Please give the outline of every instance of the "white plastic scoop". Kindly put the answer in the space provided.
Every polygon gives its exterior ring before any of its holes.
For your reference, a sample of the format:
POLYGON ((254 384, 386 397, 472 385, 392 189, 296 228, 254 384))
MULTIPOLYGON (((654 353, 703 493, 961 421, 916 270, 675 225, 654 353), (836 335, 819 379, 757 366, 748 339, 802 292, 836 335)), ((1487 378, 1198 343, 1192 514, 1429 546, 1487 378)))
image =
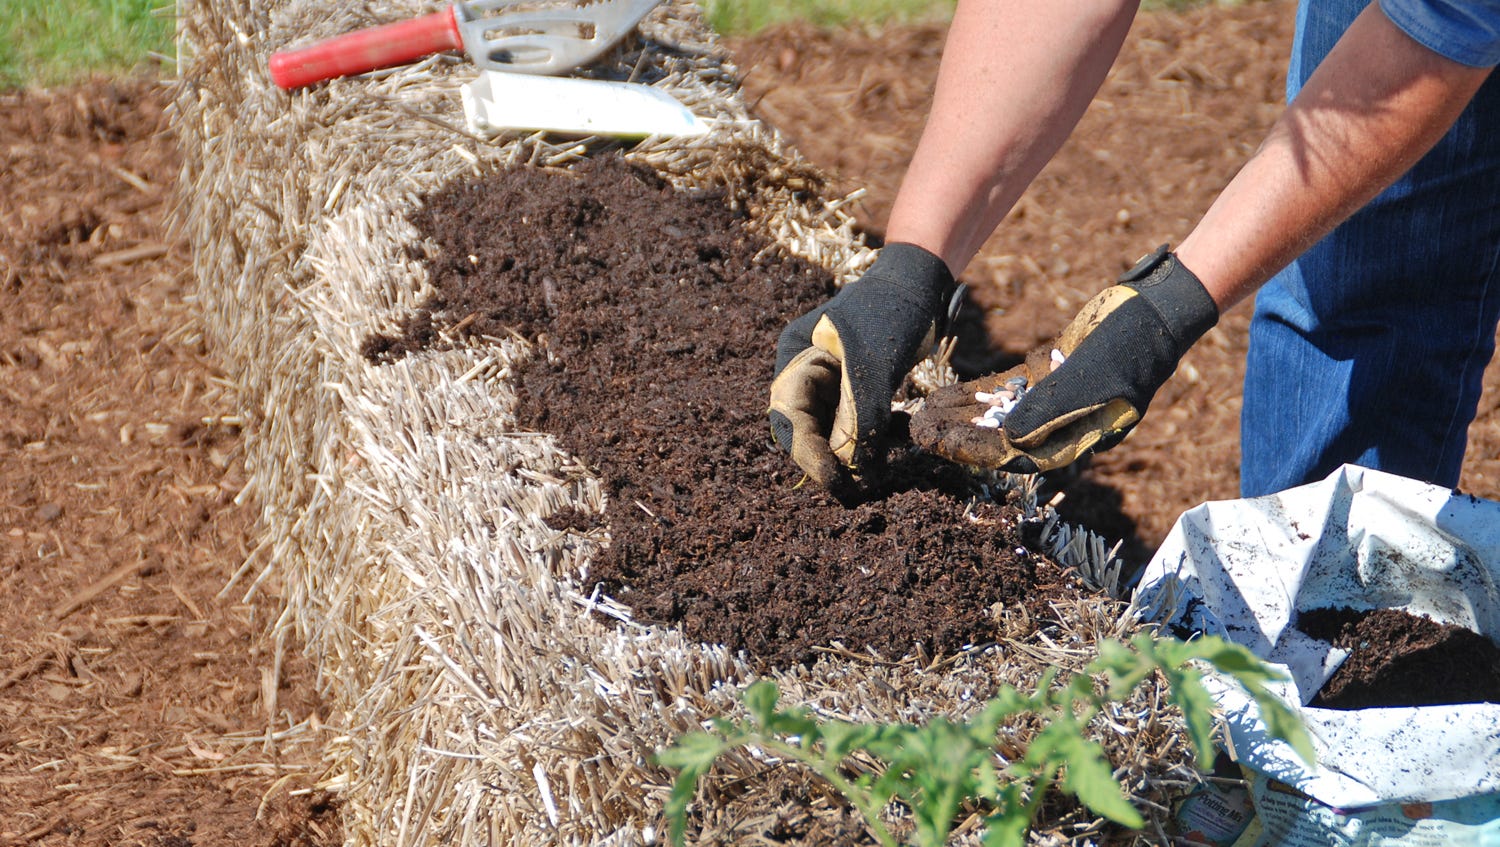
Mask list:
POLYGON ((602 135, 631 138, 651 136, 692 136, 707 133, 712 127, 668 93, 644 84, 569 78, 564 79, 486 69, 475 81, 461 87, 462 102, 470 131, 486 138, 507 130, 546 131, 578 135, 602 135))

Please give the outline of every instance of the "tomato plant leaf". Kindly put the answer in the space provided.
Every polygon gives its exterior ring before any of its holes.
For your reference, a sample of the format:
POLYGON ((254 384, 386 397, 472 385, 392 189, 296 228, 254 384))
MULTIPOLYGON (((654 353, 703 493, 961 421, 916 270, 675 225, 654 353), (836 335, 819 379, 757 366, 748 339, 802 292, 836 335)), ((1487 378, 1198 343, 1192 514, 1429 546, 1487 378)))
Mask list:
POLYGON ((836 764, 856 750, 861 748, 871 741, 878 733, 878 727, 868 724, 861 724, 838 721, 830 721, 822 726, 820 732, 824 748, 824 758, 827 763, 836 764))
POLYGON ((1189 737, 1195 749, 1198 767, 1206 769, 1211 765, 1213 756, 1212 746, 1214 702, 1207 689, 1203 686, 1199 672, 1190 666, 1183 666, 1163 670, 1169 682, 1171 699, 1182 711, 1189 737))
POLYGON ((657 764, 680 770, 674 782, 664 808, 669 825, 669 836, 673 844, 679 847, 685 843, 686 815, 688 806, 696 792, 698 780, 711 766, 714 761, 727 747, 722 740, 710 734, 699 732, 683 736, 673 745, 658 752, 655 757, 657 764))
POLYGON ((775 682, 763 680, 751 685, 745 692, 743 697, 747 710, 756 722, 764 726, 769 724, 775 711, 779 697, 779 689, 775 682))
POLYGON ((1031 822, 1031 816, 1022 787, 1013 781, 1004 788, 998 811, 986 819, 986 830, 981 843, 986 847, 1025 847, 1031 822))
POLYGON ((1305 763, 1311 766, 1316 764, 1316 755, 1311 738, 1305 726, 1298 716, 1278 698, 1264 689, 1251 689, 1251 693, 1259 708, 1262 720, 1271 734, 1287 742, 1305 763))
POLYGON ((725 748, 723 740, 717 736, 704 732, 695 732, 679 737, 674 744, 658 751, 655 757, 656 764, 676 769, 693 768, 706 769, 725 748))
POLYGON ((1063 780, 1063 788, 1072 793, 1089 808, 1114 822, 1133 829, 1142 827, 1145 823, 1139 812, 1129 803, 1114 776, 1102 745, 1076 734, 1065 737, 1059 749, 1065 760, 1066 767, 1063 780))

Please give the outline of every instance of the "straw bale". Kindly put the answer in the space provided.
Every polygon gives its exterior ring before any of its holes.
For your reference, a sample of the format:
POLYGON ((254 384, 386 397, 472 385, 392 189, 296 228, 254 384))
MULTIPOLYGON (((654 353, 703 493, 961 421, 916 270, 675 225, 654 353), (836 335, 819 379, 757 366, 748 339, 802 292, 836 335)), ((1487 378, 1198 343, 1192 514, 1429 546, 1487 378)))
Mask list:
MULTIPOLYGON (((452 56, 288 96, 269 83, 264 62, 273 49, 428 10, 415 2, 321 3, 310 0, 179 0, 183 74, 174 116, 185 159, 180 225, 193 243, 199 302, 211 341, 243 397, 250 471, 264 536, 257 564, 286 583, 289 606, 278 625, 295 627, 315 657, 332 710, 324 785, 342 792, 350 844, 636 844, 656 838, 670 775, 647 762, 652 751, 711 716, 734 713, 751 672, 738 656, 632 620, 628 609, 587 589, 590 560, 608 541, 607 530, 554 531, 543 520, 561 509, 603 512, 600 481, 547 434, 517 430, 511 369, 537 351, 521 338, 496 338, 373 367, 359 353, 370 332, 388 331, 430 291, 408 215, 427 191, 512 164, 555 168, 618 143, 515 135, 487 143, 464 132, 456 90, 474 71, 452 56)), ((672 92, 717 125, 705 139, 641 142, 626 153, 686 189, 724 187, 780 249, 819 262, 847 281, 871 261, 839 199, 823 196, 823 178, 770 128, 749 118, 730 67, 691 2, 660 7, 595 73, 646 80, 672 92)), ((788 696, 830 716, 887 720, 966 714, 1002 681, 1028 685, 1048 666, 1081 667, 1098 638, 1130 629, 1118 603, 1090 598, 1065 614, 1066 638, 1038 641, 1028 622, 996 610, 1007 639, 960 656, 882 661, 831 648, 814 666, 777 675, 788 696)), ((1150 690, 1097 726, 1135 793, 1146 799, 1185 762, 1181 729, 1150 690)), ((996 490, 1022 485, 1027 509, 1048 521, 1045 544, 1053 555, 1107 583, 1110 556, 1096 536, 1058 523, 1023 481, 996 475, 996 490)), ((705 790, 709 802, 753 801, 767 763, 744 751, 728 758, 705 790)), ((1086 840, 1087 822, 1057 821, 1053 831, 1086 840)), ((952 377, 933 367, 927 381, 952 377)))

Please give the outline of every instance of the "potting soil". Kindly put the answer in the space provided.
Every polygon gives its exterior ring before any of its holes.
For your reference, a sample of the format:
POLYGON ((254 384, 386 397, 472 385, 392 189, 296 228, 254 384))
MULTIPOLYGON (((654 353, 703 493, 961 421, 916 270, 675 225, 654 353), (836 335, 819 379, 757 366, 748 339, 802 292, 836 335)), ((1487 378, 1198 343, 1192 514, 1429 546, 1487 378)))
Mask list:
POLYGON ((1310 705, 1323 708, 1348 709, 1425 706, 1483 702, 1500 703, 1500 648, 1487 638, 1471 630, 1394 609, 1364 611, 1342 608, 1305 611, 1298 616, 1298 627, 1305 633, 1351 652, 1310 705))
MULTIPOLYGON (((953 465, 898 445, 862 497, 843 503, 811 484, 771 440, 765 412, 777 335, 789 320, 824 301, 835 290, 827 273, 784 257, 750 234, 722 195, 676 191, 654 174, 614 157, 600 157, 566 171, 517 168, 429 196, 413 223, 437 248, 428 261, 436 294, 397 337, 372 337, 365 352, 373 361, 387 361, 441 341, 443 330, 460 339, 520 332, 546 349, 516 373, 521 426, 552 434, 599 473, 607 491, 610 544, 588 578, 631 608, 638 619, 677 626, 693 639, 729 645, 770 666, 809 661, 828 644, 894 659, 911 652, 939 655, 991 639, 995 604, 1023 604, 1036 620, 1049 618, 1048 601, 1078 590, 1062 569, 1018 544, 1018 511, 984 500, 974 479, 953 465)), ((583 529, 589 518, 572 511, 548 520, 557 529, 583 529)))

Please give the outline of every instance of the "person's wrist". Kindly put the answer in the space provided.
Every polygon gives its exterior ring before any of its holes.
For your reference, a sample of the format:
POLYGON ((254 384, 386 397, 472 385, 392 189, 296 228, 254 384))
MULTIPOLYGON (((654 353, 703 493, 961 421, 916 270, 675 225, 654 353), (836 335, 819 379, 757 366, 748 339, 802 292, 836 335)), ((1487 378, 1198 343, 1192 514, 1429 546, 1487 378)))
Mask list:
POLYGON ((1247 268, 1239 251, 1222 249, 1215 240, 1195 230, 1173 249, 1173 254, 1195 273, 1213 299, 1220 313, 1224 313, 1253 292, 1256 286, 1247 274, 1247 268))

